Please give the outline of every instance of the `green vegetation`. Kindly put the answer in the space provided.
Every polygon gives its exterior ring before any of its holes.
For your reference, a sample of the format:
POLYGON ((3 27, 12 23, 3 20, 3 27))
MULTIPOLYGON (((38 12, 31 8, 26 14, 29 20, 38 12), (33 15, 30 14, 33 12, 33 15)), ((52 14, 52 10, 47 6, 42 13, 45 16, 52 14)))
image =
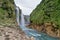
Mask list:
POLYGON ((14 23, 15 19, 14 6, 14 0, 0 0, 0 25, 7 24, 7 25, 10 24, 14 23))
POLYGON ((55 24, 57 29, 59 29, 60 27, 60 0, 42 0, 42 2, 37 6, 35 10, 34 9, 31 15, 31 18, 30 19, 33 24, 39 24, 39 25, 49 22, 55 24))

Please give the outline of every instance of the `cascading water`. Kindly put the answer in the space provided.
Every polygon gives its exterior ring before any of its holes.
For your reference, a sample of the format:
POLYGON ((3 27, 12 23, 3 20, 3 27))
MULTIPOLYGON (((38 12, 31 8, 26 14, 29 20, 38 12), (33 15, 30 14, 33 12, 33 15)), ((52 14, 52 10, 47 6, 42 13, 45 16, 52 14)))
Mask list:
POLYGON ((19 27, 23 30, 26 30, 28 28, 25 27, 25 23, 24 16, 21 12, 21 19, 20 26, 22 27, 19 27))
POLYGON ((16 15, 17 19, 17 22, 20 27, 27 35, 32 36, 33 35, 34 36, 42 36, 36 32, 34 34, 31 32, 28 31, 34 31, 36 30, 29 29, 25 27, 25 23, 24 14, 23 16, 22 11, 20 16, 19 10, 19 7, 17 7, 16 9, 17 13, 16 11, 17 15, 16 13, 17 17, 16 15), (21 22, 19 19, 20 19, 19 15, 20 17, 21 15, 21 22), (36 34, 37 35, 35 35, 35 34, 36 34))
POLYGON ((18 17, 19 13, 19 7, 16 6, 16 11, 14 12, 18 13, 16 15, 16 19, 19 26, 19 15, 18 17))
MULTIPOLYGON (((28 14, 31 13, 34 8, 36 7, 36 5, 38 5, 39 3, 36 4, 35 7, 32 7, 32 10, 30 6, 26 7, 26 4, 25 5, 19 5, 22 4, 24 2, 26 3, 28 0, 26 0, 24 1, 24 0, 22 0, 22 2, 19 3, 19 1, 21 1, 21 0, 14 0, 14 1, 17 7, 16 7, 16 10, 17 10, 16 15, 17 15, 17 22, 21 29, 25 32, 26 35, 28 35, 28 36, 33 36, 35 38, 35 40, 60 40, 59 38, 55 38, 48 35, 47 34, 41 32, 41 33, 38 33, 38 32, 32 29, 26 28, 26 25, 25 25, 24 13, 28 13, 28 14), (20 13, 19 13, 19 9, 21 9, 21 15, 19 15, 20 13), (25 6, 24 8, 23 6, 25 6), (20 20, 22 20, 20 21, 20 20), (29 8, 28 7, 29 7, 29 8), (25 10, 26 9, 26 10, 25 10)), ((29 3, 30 5, 32 4, 30 4, 32 2, 32 0, 29 0, 31 2, 29 3)), ((35 0, 36 1, 36 0, 35 0)), ((34 2, 34 1, 33 1, 34 2)))

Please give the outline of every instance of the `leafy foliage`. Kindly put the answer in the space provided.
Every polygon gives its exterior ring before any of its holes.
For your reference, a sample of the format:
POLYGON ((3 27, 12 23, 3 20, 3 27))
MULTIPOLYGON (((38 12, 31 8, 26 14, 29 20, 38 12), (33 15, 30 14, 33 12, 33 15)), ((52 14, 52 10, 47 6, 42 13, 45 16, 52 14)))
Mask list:
POLYGON ((9 15, 7 15, 10 19, 12 17, 14 10, 14 4, 13 6, 14 1, 12 0, 0 0, 1 5, 0 8, 8 13, 5 13, 9 15))
POLYGON ((3 24, 1 25, 5 24, 9 25, 7 24, 13 24, 14 21, 15 23, 15 18, 14 5, 14 0, 0 0, 0 24, 3 24))
POLYGON ((30 20, 32 21, 32 23, 36 24, 40 24, 48 22, 52 22, 52 23, 56 24, 57 27, 59 28, 60 28, 60 0, 42 0, 42 2, 37 6, 35 10, 32 11, 34 12, 32 12, 30 20), (58 25, 59 26, 57 26, 57 25, 58 25))

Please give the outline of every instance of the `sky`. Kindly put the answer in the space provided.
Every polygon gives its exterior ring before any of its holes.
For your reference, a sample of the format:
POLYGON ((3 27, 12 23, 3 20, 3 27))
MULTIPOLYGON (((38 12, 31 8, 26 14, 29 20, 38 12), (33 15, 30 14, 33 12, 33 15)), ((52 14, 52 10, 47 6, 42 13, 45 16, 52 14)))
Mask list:
POLYGON ((21 9, 23 14, 26 15, 30 15, 33 10, 35 9, 38 4, 41 4, 39 3, 43 0, 14 0, 14 1, 16 5, 17 6, 21 9))

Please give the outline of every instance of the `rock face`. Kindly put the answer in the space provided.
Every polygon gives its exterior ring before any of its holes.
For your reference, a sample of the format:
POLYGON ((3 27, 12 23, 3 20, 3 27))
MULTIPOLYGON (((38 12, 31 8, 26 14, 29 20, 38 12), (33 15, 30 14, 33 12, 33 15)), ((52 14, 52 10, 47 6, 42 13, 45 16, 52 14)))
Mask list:
POLYGON ((23 33, 25 32, 21 32, 23 31, 16 28, 14 28, 10 27, 12 28, 8 27, 0 27, 0 40, 34 40, 34 38, 32 37, 28 37, 28 36, 23 33))
POLYGON ((39 32, 43 32, 48 34, 49 35, 53 37, 57 37, 60 38, 60 29, 54 29, 54 26, 50 23, 46 23, 43 25, 34 25, 32 24, 27 27, 30 28, 37 30, 39 32))

